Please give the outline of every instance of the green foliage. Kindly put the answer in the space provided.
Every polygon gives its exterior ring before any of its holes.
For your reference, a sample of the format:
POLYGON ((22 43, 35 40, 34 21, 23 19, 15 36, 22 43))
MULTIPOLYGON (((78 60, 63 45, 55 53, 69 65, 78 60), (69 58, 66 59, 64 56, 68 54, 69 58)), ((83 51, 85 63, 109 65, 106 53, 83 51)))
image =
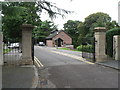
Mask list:
POLYGON ((119 27, 117 22, 115 21, 111 21, 111 18, 108 14, 100 12, 96 12, 98 13, 94 13, 85 18, 85 21, 84 22, 79 24, 77 28, 78 28, 79 32, 78 41, 80 46, 82 42, 82 38, 87 37, 85 38, 90 38, 94 36, 94 31, 93 31, 95 27, 106 27, 108 30, 116 27, 119 27))
POLYGON ((72 50, 69 48, 59 48, 57 49, 68 50, 72 50))
POLYGON ((85 52, 93 53, 94 51, 93 46, 91 45, 81 45, 77 47, 77 50, 85 52))
POLYGON ((57 49, 68 50, 73 51, 82 52, 76 49, 64 48, 59 48, 57 49))
POLYGON ((74 47, 78 46, 78 42, 77 41, 79 34, 79 30, 77 28, 78 24, 82 22, 78 21, 68 20, 67 23, 64 24, 64 30, 72 37, 73 41, 73 43, 74 47))
POLYGON ((116 35, 120 35, 120 26, 119 28, 115 28, 107 31, 106 36, 106 54, 110 56, 111 58, 113 55, 113 36, 116 35))
POLYGON ((82 34, 85 36, 89 33, 91 33, 92 36, 94 34, 92 34, 95 27, 106 27, 108 29, 115 28, 113 27, 118 27, 118 23, 117 25, 116 21, 111 21, 111 18, 108 14, 100 12, 96 12, 98 13, 94 13, 85 18, 85 20, 81 26, 81 23, 79 24, 78 29, 80 29, 82 34), (81 29, 82 27, 82 31, 81 29))
POLYGON ((80 39, 82 40, 82 44, 81 42, 82 45, 78 46, 77 49, 78 50, 80 51, 92 53, 96 51, 95 50, 94 47, 95 49, 94 44, 94 37, 90 37, 92 38, 84 38, 80 39))
POLYGON ((57 29, 57 25, 56 27, 52 22, 48 21, 43 21, 45 22, 40 22, 38 27, 37 27, 33 30, 33 34, 36 42, 37 43, 41 41, 41 42, 45 42, 45 38, 52 32, 50 31, 57 29))
POLYGON ((4 54, 10 52, 12 50, 10 49, 3 49, 3 52, 4 54))
POLYGON ((16 2, 11 2, 7 3, 3 3, 2 5, 3 9, 2 13, 3 13, 5 18, 12 18, 10 17, 15 18, 22 18, 20 19, 24 22, 23 23, 31 24, 35 25, 36 22, 40 21, 40 18, 37 14, 37 7, 35 6, 35 2, 20 2, 22 3, 16 2))
MULTIPOLYGON (((71 11, 69 11, 62 9, 59 8, 54 4, 50 2, 43 0, 39 0, 41 1, 31 2, 2 2, 2 7, 3 21, 2 23, 3 31, 5 38, 4 36, 4 41, 15 41, 14 38, 20 39, 20 37, 21 35, 18 34, 22 34, 20 32, 20 26, 23 24, 31 24, 35 26, 41 26, 39 25, 41 21, 40 19, 40 15, 44 8, 44 10, 46 10, 51 18, 56 17, 56 15, 59 15, 64 16, 64 13, 69 14, 67 13, 71 13, 71 11), (14 33, 14 37, 13 35, 14 33), (18 38, 17 36, 18 35, 18 38)), ((43 25, 41 28, 43 29, 43 25)), ((42 29, 41 32, 42 34, 42 29)), ((40 36, 43 37, 45 36, 40 36)), ((46 25, 45 27, 47 27, 46 25)))
POLYGON ((4 42, 8 42, 8 41, 12 42, 16 42, 20 41, 21 37, 21 31, 20 27, 23 23, 27 23, 32 24, 34 25, 36 21, 35 21, 36 19, 37 21, 40 19, 38 18, 36 13, 33 12, 36 11, 32 9, 34 9, 34 5, 31 1, 28 6, 28 3, 24 3, 23 5, 23 3, 15 2, 10 2, 12 3, 8 2, 6 3, 5 1, 2 5, 3 9, 2 12, 3 16, 3 20, 2 22, 3 24, 2 28, 3 26, 4 41, 4 42), (37 17, 33 19, 32 19, 34 15, 35 16, 37 17), (32 6, 29 6, 30 5, 32 6))
POLYGON ((23 23, 22 22, 20 18, 7 18, 7 20, 5 20, 5 23, 3 27, 4 41, 5 42, 9 41, 12 42, 18 42, 21 37, 21 31, 19 26, 23 23))
POLYGON ((85 18, 85 20, 84 24, 88 30, 89 31, 90 30, 94 30, 94 27, 106 27, 107 22, 110 22, 111 21, 111 17, 107 14, 106 13, 98 12, 99 13, 94 13, 85 18))

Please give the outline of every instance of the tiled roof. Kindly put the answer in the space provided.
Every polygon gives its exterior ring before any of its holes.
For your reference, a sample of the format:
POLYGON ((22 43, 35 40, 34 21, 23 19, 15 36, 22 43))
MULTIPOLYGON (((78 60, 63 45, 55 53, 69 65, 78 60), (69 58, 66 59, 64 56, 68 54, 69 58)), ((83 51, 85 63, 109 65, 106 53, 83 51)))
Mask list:
POLYGON ((57 33, 58 32, 59 35, 60 32, 64 30, 59 30, 52 33, 47 37, 45 38, 48 39, 52 39, 55 35, 56 37, 57 33))

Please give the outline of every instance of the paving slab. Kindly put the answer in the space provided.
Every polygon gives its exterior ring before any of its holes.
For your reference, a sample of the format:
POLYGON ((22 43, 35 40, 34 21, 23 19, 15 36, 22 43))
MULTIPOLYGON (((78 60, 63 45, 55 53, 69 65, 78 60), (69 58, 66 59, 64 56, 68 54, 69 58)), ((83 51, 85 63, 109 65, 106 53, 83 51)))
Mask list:
POLYGON ((35 77, 36 79, 35 75, 35 71, 33 66, 15 66, 17 67, 11 66, 3 66, 2 71, 2 87, 5 88, 29 88, 33 87, 33 86, 35 82, 35 77))

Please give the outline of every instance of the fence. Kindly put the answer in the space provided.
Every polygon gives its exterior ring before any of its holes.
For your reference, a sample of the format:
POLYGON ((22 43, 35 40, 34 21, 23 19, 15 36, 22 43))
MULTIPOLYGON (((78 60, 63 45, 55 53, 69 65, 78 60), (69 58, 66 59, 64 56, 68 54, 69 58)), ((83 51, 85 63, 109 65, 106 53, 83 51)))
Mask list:
POLYGON ((3 55, 4 65, 19 65, 19 60, 21 59, 22 53, 21 44, 20 40, 18 40, 14 39, 13 42, 7 42, 9 41, 5 42, 4 40, 3 49, 3 55))

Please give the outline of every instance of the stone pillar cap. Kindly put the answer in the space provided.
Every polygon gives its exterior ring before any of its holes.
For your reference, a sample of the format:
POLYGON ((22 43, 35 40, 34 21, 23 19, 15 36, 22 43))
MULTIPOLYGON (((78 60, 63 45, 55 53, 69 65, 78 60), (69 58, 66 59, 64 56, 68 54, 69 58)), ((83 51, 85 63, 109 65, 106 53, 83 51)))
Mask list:
POLYGON ((34 28, 34 26, 30 24, 23 24, 22 23, 21 28, 34 28))
POLYGON ((106 27, 95 27, 94 30, 96 32, 106 32, 107 31, 106 27))

